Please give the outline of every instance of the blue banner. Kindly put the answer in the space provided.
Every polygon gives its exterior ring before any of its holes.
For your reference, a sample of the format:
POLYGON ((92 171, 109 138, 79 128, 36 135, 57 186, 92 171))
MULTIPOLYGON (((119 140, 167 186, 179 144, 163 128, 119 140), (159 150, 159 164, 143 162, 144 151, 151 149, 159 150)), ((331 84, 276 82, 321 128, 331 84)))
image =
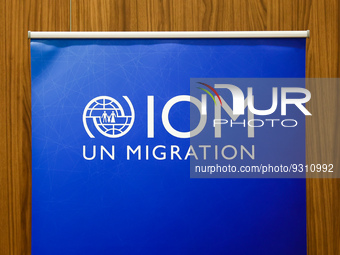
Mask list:
POLYGON ((31 40, 32 104, 32 255, 77 254, 172 254, 306 254, 306 179, 297 179, 288 174, 275 178, 269 174, 263 177, 265 171, 274 174, 275 168, 282 173, 292 165, 305 163, 305 128, 304 117, 309 114, 302 104, 308 99, 308 93, 304 91, 305 63, 305 39, 122 39, 80 40, 61 39, 57 40, 31 40), (276 82, 271 86, 259 78, 294 78, 294 82, 276 82), (261 167, 261 178, 257 178, 251 166, 261 167), (234 169, 239 175, 232 176, 234 169), (237 78, 258 78, 253 80, 237 78))

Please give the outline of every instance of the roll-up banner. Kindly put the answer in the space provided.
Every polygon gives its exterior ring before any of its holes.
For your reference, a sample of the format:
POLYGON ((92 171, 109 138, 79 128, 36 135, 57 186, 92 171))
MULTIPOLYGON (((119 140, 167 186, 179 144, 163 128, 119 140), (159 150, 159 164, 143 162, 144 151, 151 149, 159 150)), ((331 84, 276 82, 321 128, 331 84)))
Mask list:
POLYGON ((305 165, 305 117, 311 114, 304 104, 310 100, 311 94, 305 87, 305 48, 308 31, 278 32, 98 33, 31 33, 32 115, 32 255, 119 254, 277 254, 306 254, 306 189, 305 172, 298 170, 299 165, 305 165))

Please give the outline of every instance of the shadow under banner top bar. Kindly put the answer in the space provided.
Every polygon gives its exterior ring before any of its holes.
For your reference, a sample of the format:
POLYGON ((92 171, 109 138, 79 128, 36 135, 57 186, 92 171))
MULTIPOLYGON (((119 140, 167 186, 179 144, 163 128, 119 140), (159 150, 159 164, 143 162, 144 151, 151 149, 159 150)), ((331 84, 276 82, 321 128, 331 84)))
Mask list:
POLYGON ((304 31, 216 31, 212 32, 205 31, 197 32, 199 31, 177 32, 34 32, 28 31, 28 39, 78 39, 76 38, 90 39, 94 38, 103 39, 108 38, 106 39, 115 38, 121 39, 132 38, 308 38, 310 33, 309 30, 304 31))

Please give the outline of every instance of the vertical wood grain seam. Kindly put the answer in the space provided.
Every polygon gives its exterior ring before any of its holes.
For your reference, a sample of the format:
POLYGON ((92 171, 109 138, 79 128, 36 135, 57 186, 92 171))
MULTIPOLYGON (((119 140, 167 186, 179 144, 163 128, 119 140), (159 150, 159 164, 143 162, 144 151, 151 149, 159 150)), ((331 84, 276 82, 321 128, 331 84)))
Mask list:
MULTIPOLYGON (((10 86, 8 86, 8 82, 9 76, 8 78, 9 69, 7 64, 8 56, 7 43, 8 45, 7 24, 7 15, 5 15, 5 57, 6 79, 7 94, 6 99, 6 139, 7 161, 7 176, 8 204, 8 229, 9 245, 8 249, 9 255, 13 255, 13 239, 14 241, 13 232, 13 227, 12 212, 11 179, 11 175, 12 169, 11 165, 12 159, 11 143, 10 142, 11 130, 8 126, 8 122, 7 121, 11 122, 10 105, 11 107, 10 92, 10 86)), ((5 11, 7 14, 8 6, 8 0, 5 3, 5 11)))
POLYGON ((6 0, 1 3, 1 22, 3 22, 3 26, 1 31, 2 35, 1 42, 2 49, 1 50, 2 61, 1 66, 1 71, 3 71, 1 88, 2 92, 1 103, 2 112, 1 117, 5 119, 1 119, 1 129, 3 133, 1 135, 2 141, 4 145, 4 149, 5 155, 1 157, 1 172, 0 187, 4 189, 2 199, 0 206, 5 210, 0 211, 1 215, 1 221, 0 223, 3 231, 0 232, 0 238, 2 246, 0 247, 0 251, 4 254, 11 254, 10 247, 10 238, 11 234, 10 227, 10 206, 9 201, 10 197, 8 181, 9 179, 9 167, 8 165, 10 157, 8 152, 9 148, 8 139, 7 114, 8 107, 7 82, 7 69, 6 61, 7 57, 6 44, 6 0))
POLYGON ((72 0, 69 0, 70 7, 68 8, 70 8, 69 15, 70 28, 69 28, 71 32, 72 30, 72 0))

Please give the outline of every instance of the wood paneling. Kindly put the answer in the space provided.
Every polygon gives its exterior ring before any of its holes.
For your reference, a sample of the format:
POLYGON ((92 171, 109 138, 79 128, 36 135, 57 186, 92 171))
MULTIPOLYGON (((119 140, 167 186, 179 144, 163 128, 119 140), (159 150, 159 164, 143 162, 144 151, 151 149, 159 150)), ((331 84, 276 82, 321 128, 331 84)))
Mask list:
MULTIPOLYGON (((311 102, 308 106, 314 116, 307 119, 306 123, 307 127, 306 132, 307 163, 333 163, 336 171, 340 171, 340 138, 339 134, 340 120, 339 116, 340 110, 339 98, 340 94, 339 88, 333 84, 322 84, 325 86, 310 86, 309 88, 313 97, 311 102)), ((308 254, 340 254, 340 179, 307 179, 307 228, 308 254)), ((340 69, 339 60, 340 50, 339 17, 340 9, 338 0, 313 0, 311 6, 310 15, 308 24, 311 31, 311 37, 308 41, 307 48, 307 67, 306 72, 307 76, 312 78, 319 77, 325 78, 340 77, 340 69)))
POLYGON ((0 23, 3 24, 0 28, 0 37, 0 254, 8 254, 8 249, 10 240, 9 231, 9 212, 8 207, 9 203, 8 180, 8 176, 10 169, 8 166, 8 158, 9 154, 7 151, 7 142, 6 138, 7 134, 7 112, 4 110, 7 109, 6 89, 4 89, 6 85, 6 64, 4 60, 6 58, 5 41, 5 28, 6 20, 5 9, 5 5, 2 1, 0 4, 0 23))
POLYGON ((222 1, 174 0, 150 0, 146 1, 130 0, 120 0, 116 1, 104 0, 93 1, 85 0, 72 0, 72 30, 77 31, 188 31, 253 30, 266 30, 266 7, 263 1, 250 1, 244 0, 222 1))
POLYGON ((6 255, 19 254, 30 254, 31 232, 31 94, 30 81, 29 42, 27 35, 27 30, 43 30, 47 31, 64 30, 69 29, 69 0, 33 1, 8 0, 0 2, 0 8, 1 32, 0 37, 1 59, 0 64, 1 76, 0 93, 1 97, 0 108, 0 137, 1 145, 0 150, 1 154, 0 161, 1 166, 0 177, 0 254, 6 255))
MULTIPOLYGON (((54 0, 50 1, 34 0, 0 0, 0 36, 0 110, 0 193, 0 254, 30 254, 31 182, 30 99, 29 46, 27 38, 27 31, 68 31, 72 20, 72 31, 151 31, 268 30, 311 30, 311 38, 307 40, 307 77, 340 77, 339 55, 339 19, 340 9, 338 0, 184 0, 72 0, 72 14, 70 19, 70 0, 54 0)), ((340 254, 340 206, 340 180, 315 180, 307 180, 307 200, 308 254, 340 254)), ((307 119, 307 163, 334 163, 339 170, 340 138, 338 130, 340 105, 338 101, 329 99, 339 95, 339 88, 325 87, 311 87, 313 100, 309 107, 312 112, 321 113, 307 119), (325 114, 321 111, 331 111, 325 114)))

